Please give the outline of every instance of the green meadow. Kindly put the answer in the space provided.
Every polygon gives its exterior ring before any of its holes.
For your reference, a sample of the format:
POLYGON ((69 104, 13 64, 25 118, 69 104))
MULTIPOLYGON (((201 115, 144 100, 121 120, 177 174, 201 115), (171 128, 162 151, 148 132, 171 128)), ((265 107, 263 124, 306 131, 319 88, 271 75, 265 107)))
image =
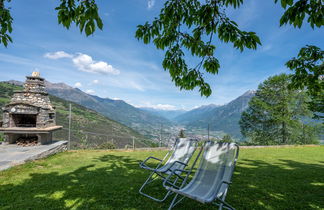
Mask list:
MULTIPOLYGON (((138 190, 147 177, 149 173, 139 167, 138 163, 151 155, 161 158, 167 151, 128 151, 80 150, 64 152, 45 159, 31 162, 0 172, 0 209, 115 209, 167 209, 170 203, 170 199, 162 203, 155 202, 139 194, 138 190)), ((310 147, 299 146, 283 148, 255 148, 241 149, 238 162, 226 200, 237 209, 324 209, 324 146, 318 146, 310 147)), ((217 209, 211 205, 204 205, 189 199, 185 199, 174 209, 217 209)), ((155 183, 147 192, 157 195, 163 193, 163 188, 160 183, 155 183)))

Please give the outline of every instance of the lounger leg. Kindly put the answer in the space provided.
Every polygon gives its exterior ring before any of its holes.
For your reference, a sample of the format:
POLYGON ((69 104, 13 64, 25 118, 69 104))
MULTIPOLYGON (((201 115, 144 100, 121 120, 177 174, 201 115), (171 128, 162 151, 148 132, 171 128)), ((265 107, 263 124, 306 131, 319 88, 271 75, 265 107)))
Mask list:
POLYGON ((176 194, 171 203, 168 209, 169 210, 170 210, 184 199, 185 197, 178 194, 176 194), (178 196, 181 196, 181 198, 177 200, 178 196))
POLYGON ((225 202, 225 197, 225 196, 221 198, 223 199, 216 199, 220 202, 219 203, 215 202, 214 204, 218 206, 219 206, 219 210, 222 210, 224 208, 231 210, 235 210, 236 209, 229 204, 230 203, 225 202))
POLYGON ((154 181, 157 177, 155 178, 151 178, 154 176, 155 172, 152 172, 145 182, 144 183, 139 190, 139 193, 149 198, 158 202, 162 202, 167 199, 168 196, 172 193, 174 192, 168 191, 162 199, 159 199, 151 196, 143 192, 144 187, 154 181))

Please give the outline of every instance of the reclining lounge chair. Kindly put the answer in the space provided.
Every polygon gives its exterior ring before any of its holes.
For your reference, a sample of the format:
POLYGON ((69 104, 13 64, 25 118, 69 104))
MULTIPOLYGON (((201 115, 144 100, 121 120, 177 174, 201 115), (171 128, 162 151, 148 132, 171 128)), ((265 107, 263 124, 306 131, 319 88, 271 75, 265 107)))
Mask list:
MULTIPOLYGON (((182 170, 186 167, 189 161, 196 150, 198 141, 195 139, 180 138, 176 140, 172 150, 170 150, 162 160, 151 156, 146 159, 140 163, 140 167, 147 170, 151 171, 151 173, 139 190, 139 193, 143 195, 156 201, 161 202, 165 200, 169 196, 170 192, 169 190, 162 199, 156 198, 143 192, 145 186, 151 183, 155 180, 159 178, 163 180, 170 174, 177 169, 182 170), (159 161, 158 165, 154 168, 148 167, 146 162, 152 159, 159 161), (164 164, 162 163, 169 157, 167 161, 164 164)), ((175 181, 177 182, 178 177, 175 181)))
POLYGON ((169 208, 171 209, 180 202, 183 198, 187 197, 198 201, 202 203, 212 203, 219 206, 219 210, 223 208, 230 209, 234 209, 231 205, 224 201, 227 193, 238 156, 239 148, 235 143, 219 143, 212 141, 207 141, 204 145, 203 151, 199 166, 191 181, 187 185, 186 182, 190 172, 182 169, 177 169, 165 179, 163 184, 166 189, 175 193, 176 194, 169 208), (186 173, 187 175, 183 182, 182 186, 178 187, 168 180, 173 176, 179 174, 179 172, 186 173))

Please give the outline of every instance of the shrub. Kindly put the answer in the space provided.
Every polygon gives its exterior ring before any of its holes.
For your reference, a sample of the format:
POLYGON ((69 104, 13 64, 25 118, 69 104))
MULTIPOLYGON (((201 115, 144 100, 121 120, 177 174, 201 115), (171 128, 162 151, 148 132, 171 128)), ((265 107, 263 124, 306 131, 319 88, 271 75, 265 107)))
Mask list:
POLYGON ((97 149, 116 149, 116 145, 111 142, 106 142, 97 146, 97 149))

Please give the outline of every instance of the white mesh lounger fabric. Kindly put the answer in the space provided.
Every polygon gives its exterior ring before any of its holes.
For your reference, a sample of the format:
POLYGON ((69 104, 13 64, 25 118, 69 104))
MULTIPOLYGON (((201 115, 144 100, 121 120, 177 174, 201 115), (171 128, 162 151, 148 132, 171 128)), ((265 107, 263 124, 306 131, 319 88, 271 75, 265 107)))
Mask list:
POLYGON ((167 175, 178 169, 184 169, 194 153, 197 147, 197 139, 178 138, 175 142, 173 149, 169 151, 163 160, 153 157, 148 157, 147 159, 140 163, 140 167, 144 169, 152 171, 150 175, 139 190, 139 193, 156 201, 162 202, 166 199, 170 192, 166 192, 168 193, 162 199, 158 199, 151 196, 143 192, 144 187, 149 184, 156 179, 159 178, 165 179, 167 175), (159 160, 160 163, 154 168, 147 166, 146 162, 151 159, 159 160), (170 158, 162 165, 163 161, 168 157, 170 158))
POLYGON ((229 204, 225 202, 225 198, 235 166, 238 155, 238 146, 234 143, 218 143, 213 141, 209 141, 205 143, 203 152, 199 166, 194 176, 190 182, 185 186, 180 189, 178 189, 171 187, 166 184, 167 180, 165 180, 164 185, 167 189, 177 194, 171 204, 169 209, 173 208, 174 206, 182 200, 182 198, 177 201, 178 194, 179 195, 190 198, 198 201, 202 203, 209 203, 216 202, 217 206, 218 204, 221 210, 224 206, 224 208, 233 209, 229 204))

